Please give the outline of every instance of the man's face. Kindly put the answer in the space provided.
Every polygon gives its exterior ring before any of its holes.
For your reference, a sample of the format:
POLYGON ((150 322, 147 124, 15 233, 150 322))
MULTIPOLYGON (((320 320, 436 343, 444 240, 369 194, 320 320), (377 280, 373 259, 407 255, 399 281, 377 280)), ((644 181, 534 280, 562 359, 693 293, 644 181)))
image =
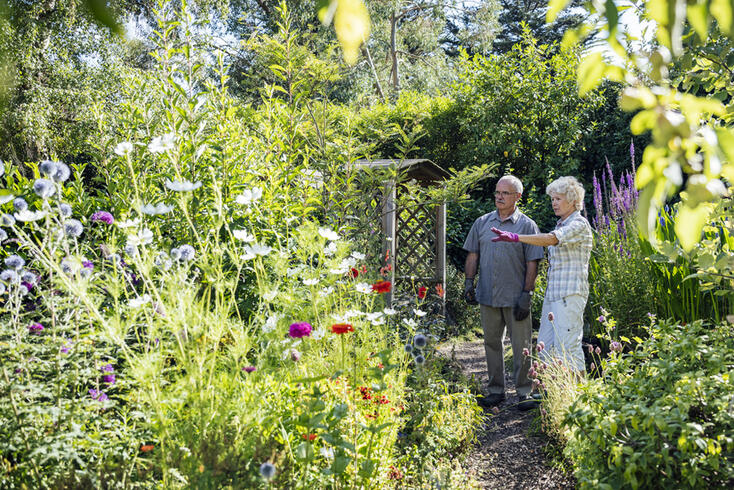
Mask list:
POLYGON ((498 211, 503 214, 507 214, 513 212, 517 201, 518 201, 521 196, 508 181, 501 181, 497 183, 494 194, 495 198, 495 204, 498 211))

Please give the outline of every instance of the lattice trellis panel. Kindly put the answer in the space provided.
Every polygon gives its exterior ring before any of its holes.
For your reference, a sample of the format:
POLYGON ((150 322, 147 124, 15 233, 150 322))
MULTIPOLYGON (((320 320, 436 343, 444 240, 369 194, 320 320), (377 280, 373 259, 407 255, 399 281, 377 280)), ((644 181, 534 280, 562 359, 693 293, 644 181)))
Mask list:
POLYGON ((361 252, 369 253, 367 255, 381 256, 382 250, 382 242, 384 238, 383 231, 383 195, 381 191, 375 190, 361 201, 361 205, 357 206, 353 209, 353 214, 348 218, 348 222, 351 233, 350 239, 359 247, 361 252))
POLYGON ((396 252, 396 274, 395 278, 396 288, 401 289, 411 286, 411 276, 417 282, 422 284, 434 281, 436 277, 436 245, 437 241, 436 232, 436 206, 418 205, 409 208, 405 208, 400 211, 397 217, 396 233, 398 246, 396 252))

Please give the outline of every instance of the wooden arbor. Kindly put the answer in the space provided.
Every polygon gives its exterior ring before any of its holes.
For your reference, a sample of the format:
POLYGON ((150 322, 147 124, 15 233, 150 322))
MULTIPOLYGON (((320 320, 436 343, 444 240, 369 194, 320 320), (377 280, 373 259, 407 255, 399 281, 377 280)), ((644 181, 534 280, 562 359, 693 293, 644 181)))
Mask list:
MULTIPOLYGON (((446 203, 438 205, 417 203, 398 209, 396 205, 401 188, 392 180, 384 182, 378 198, 374 199, 375 215, 381 218, 381 228, 384 235, 382 251, 392 269, 386 279, 393 283, 393 292, 387 296, 387 303, 391 304, 394 297, 403 295, 414 296, 420 287, 427 287, 430 297, 437 298, 435 287, 439 284, 444 292, 446 287, 446 203)), ((449 177, 448 172, 427 159, 411 159, 398 162, 391 160, 359 160, 354 163, 359 168, 381 169, 395 166, 408 180, 415 179, 419 185, 426 187, 441 185, 442 181, 449 177)), ((439 299, 441 314, 445 309, 445 301, 443 297, 439 299)))

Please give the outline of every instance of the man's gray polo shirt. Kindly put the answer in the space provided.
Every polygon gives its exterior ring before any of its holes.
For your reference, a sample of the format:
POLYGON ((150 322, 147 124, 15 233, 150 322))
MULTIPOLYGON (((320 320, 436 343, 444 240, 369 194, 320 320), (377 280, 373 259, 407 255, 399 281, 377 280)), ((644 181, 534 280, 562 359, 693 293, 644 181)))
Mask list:
POLYGON ((484 215, 475 221, 462 247, 469 252, 479 253, 479 280, 476 292, 477 301, 481 304, 494 307, 509 307, 514 306, 524 287, 526 269, 528 261, 544 259, 543 247, 519 243, 503 242, 492 242, 491 239, 497 236, 490 228, 495 227, 502 230, 525 235, 538 234, 539 230, 535 222, 516 209, 511 216, 501 222, 497 210, 484 215))

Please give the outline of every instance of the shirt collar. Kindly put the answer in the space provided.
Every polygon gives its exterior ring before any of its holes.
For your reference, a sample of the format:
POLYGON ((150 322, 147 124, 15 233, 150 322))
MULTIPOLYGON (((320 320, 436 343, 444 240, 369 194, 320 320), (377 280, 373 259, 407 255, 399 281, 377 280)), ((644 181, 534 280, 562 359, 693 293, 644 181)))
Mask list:
POLYGON ((517 223, 518 219, 520 218, 520 214, 521 214, 518 208, 516 206, 515 210, 512 215, 511 215, 507 218, 505 220, 501 220, 498 211, 493 211, 490 217, 490 218, 499 222, 505 221, 509 219, 513 222, 513 224, 517 223))
POLYGON ((557 222, 557 226, 562 226, 564 225, 573 219, 574 219, 580 215, 580 211, 576 210, 568 216, 565 220, 560 220, 560 218, 557 222))

